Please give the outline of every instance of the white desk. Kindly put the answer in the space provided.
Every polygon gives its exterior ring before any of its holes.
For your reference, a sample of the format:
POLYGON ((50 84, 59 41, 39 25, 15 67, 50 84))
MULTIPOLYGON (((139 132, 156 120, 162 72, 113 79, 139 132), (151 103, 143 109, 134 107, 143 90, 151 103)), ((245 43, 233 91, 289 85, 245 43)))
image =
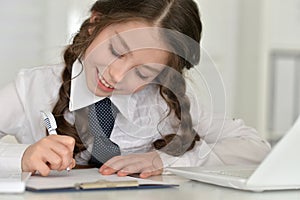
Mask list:
POLYGON ((127 200, 166 200, 237 200, 296 200, 296 199, 300 200, 300 190, 290 191, 281 191, 257 193, 234 190, 234 189, 225 188, 188 180, 174 176, 163 176, 153 177, 154 180, 161 180, 162 178, 166 181, 177 181, 182 184, 179 187, 163 189, 147 189, 143 190, 139 189, 131 190, 98 191, 89 191, 67 192, 54 192, 42 193, 26 192, 22 194, 0 194, 0 200, 53 200, 74 200, 72 199, 81 200, 92 200, 96 199, 109 200, 113 199, 114 200, 118 199, 127 200))

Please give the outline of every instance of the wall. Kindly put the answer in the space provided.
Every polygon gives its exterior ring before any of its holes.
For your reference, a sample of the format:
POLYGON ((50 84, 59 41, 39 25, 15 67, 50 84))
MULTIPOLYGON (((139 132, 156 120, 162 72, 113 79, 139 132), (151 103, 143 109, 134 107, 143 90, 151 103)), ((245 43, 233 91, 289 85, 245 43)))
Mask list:
POLYGON ((1 62, 0 69, 1 73, 0 80, 0 87, 9 81, 10 81, 20 67, 30 66, 42 62, 42 56, 41 51, 43 47, 44 36, 43 29, 43 20, 41 17, 44 11, 42 1, 36 0, 29 0, 27 1, 18 0, 14 1, 5 1, 1 2, 0 13, 0 28, 1 26, 0 41, 1 45, 0 52, 0 58, 1 62))
POLYGON ((262 110, 261 115, 263 118, 260 125, 270 140, 274 140, 276 141, 282 137, 293 124, 299 114, 299 101, 300 59, 300 0, 288 0, 284 1, 284 5, 281 0, 264 0, 262 5, 264 12, 263 20, 264 24, 262 28, 263 41, 262 52, 263 57, 262 70, 264 76, 261 93, 260 93, 263 98, 261 105, 262 110))
POLYGON ((259 91, 262 83, 261 76, 262 76, 261 69, 261 54, 260 50, 262 45, 261 26, 262 22, 261 7, 261 0, 240 0, 239 7, 239 33, 237 38, 238 44, 238 55, 237 59, 238 65, 236 73, 237 73, 236 95, 235 97, 236 101, 235 110, 237 116, 244 119, 246 123, 256 128, 259 128, 258 121, 261 119, 258 115, 259 104, 261 100, 260 99, 259 91))
POLYGON ((5 1, 1 2, 0 13, 0 28, 1 26, 0 41, 1 45, 0 52, 0 58, 1 62, 0 69, 0 88, 11 81, 12 81, 19 69, 26 67, 30 67, 61 62, 62 57, 61 53, 64 48, 69 42, 72 34, 76 32, 80 23, 88 13, 89 4, 94 1, 70 0, 66 0, 62 1, 58 0, 25 0, 15 0, 13 1, 5 1))
MULTIPOLYGON (((236 75, 237 64, 238 44, 236 38, 238 38, 239 22, 238 10, 239 0, 227 0, 223 1, 215 0, 198 0, 203 26, 202 48, 207 52, 210 57, 208 61, 207 56, 202 56, 202 65, 199 71, 206 70, 205 66, 214 67, 219 71, 224 82, 224 87, 226 94, 226 112, 229 117, 235 117, 236 75)), ((224 106, 222 101, 224 98, 224 93, 223 88, 213 85, 211 87, 216 89, 216 95, 214 95, 215 109, 216 112, 220 112, 224 111, 224 106)), ((206 73, 208 77, 205 78, 209 79, 214 78, 217 76, 212 72, 206 73)), ((213 84, 215 80, 211 80, 210 83, 213 84)))
POLYGON ((296 72, 300 69, 297 65, 292 63, 299 63, 300 47, 300 0, 288 0, 283 2, 279 0, 240 0, 239 9, 240 16, 239 33, 239 47, 237 75, 236 110, 237 115, 242 117, 247 122, 257 128, 260 134, 272 141, 273 140, 277 141, 290 127, 298 116, 294 110, 298 109, 299 99, 297 95, 297 88, 293 89, 300 77, 296 72))
MULTIPOLYGON (((78 29, 81 23, 88 14, 89 5, 94 1, 90 0, 62 0, 64 1, 58 0, 16 0, 12 1, 2 1, 0 8, 0 25, 1 29, 0 36, 0 42, 1 46, 0 51, 0 59, 1 63, 0 68, 0 88, 13 80, 17 73, 21 68, 32 67, 36 66, 61 62, 62 58, 61 52, 69 42, 71 37, 78 29)), ((16 142, 13 137, 7 136, 2 140, 5 142, 16 142)))

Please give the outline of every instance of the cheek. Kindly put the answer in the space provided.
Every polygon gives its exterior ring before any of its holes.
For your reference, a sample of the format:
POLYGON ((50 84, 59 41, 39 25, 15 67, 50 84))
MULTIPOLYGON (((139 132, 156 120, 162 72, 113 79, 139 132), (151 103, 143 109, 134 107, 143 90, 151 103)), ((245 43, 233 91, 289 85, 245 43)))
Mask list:
POLYGON ((85 69, 85 73, 86 83, 89 90, 91 91, 95 90, 95 85, 94 70, 90 69, 85 69))
POLYGON ((135 75, 131 73, 129 73, 123 78, 121 82, 118 83, 117 88, 121 90, 118 91, 121 91, 122 94, 131 94, 141 90, 149 83, 149 81, 145 81, 141 79, 135 75))
POLYGON ((91 80, 91 78, 95 73, 95 68, 91 67, 85 67, 86 80, 89 81, 91 80))
POLYGON ((116 62, 116 57, 112 55, 110 49, 108 41, 100 44, 93 49, 89 51, 87 51, 84 58, 85 62, 86 63, 90 66, 108 66, 114 62, 115 60, 116 62))

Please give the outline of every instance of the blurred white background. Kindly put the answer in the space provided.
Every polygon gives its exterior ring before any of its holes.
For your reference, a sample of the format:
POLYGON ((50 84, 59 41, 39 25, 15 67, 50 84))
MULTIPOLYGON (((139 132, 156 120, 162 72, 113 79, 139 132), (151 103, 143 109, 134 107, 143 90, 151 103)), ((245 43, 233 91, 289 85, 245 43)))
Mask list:
MULTIPOLYGON (((221 73, 224 80, 227 94, 226 107, 228 116, 234 118, 241 118, 250 126, 255 127, 264 138, 277 140, 291 125, 299 113, 299 105, 300 91, 299 86, 300 69, 300 0, 198 0, 204 27, 202 46, 209 54, 221 73)), ((93 0, 14 0, 12 1, 2 1, 0 9, 0 41, 1 45, 0 52, 0 87, 13 80, 19 69, 61 62, 62 51, 87 15, 93 0)))

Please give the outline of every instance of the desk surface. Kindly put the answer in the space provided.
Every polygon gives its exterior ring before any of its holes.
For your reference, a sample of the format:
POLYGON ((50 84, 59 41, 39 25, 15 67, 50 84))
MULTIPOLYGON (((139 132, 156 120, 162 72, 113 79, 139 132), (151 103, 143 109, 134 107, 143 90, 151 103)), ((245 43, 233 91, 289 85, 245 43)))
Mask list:
POLYGON ((145 189, 125 190, 103 191, 89 191, 67 192, 52 192, 44 193, 26 192, 22 194, 0 194, 0 200, 42 200, 46 199, 48 200, 52 199, 59 200, 71 200, 101 199, 110 200, 114 199, 131 200, 137 199, 150 200, 163 200, 167 199, 174 200, 180 200, 184 199, 191 200, 198 200, 200 199, 211 200, 279 200, 285 199, 292 200, 300 200, 300 190, 288 191, 281 191, 257 193, 237 190, 211 185, 185 179, 172 175, 167 175, 163 176, 157 176, 150 179, 161 180, 169 182, 176 182, 180 183, 180 187, 159 189, 145 189))

